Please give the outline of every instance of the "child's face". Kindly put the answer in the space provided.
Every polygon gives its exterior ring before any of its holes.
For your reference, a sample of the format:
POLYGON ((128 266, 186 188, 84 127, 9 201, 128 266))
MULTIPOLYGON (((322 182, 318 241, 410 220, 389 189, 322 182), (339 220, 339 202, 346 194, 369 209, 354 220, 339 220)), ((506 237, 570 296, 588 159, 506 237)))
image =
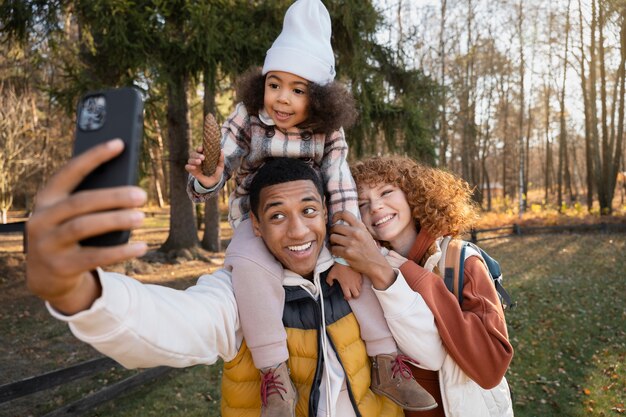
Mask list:
POLYGON ((303 122, 308 118, 309 103, 309 89, 307 80, 294 74, 278 71, 271 71, 266 74, 264 96, 264 108, 267 113, 275 123, 278 128, 284 131, 291 129, 303 122))
POLYGON ((412 245, 417 236, 417 232, 411 210, 405 194, 400 188, 391 184, 381 183, 372 187, 364 185, 358 187, 358 198, 359 208, 362 220, 370 233, 376 240, 388 242, 395 251, 412 245))

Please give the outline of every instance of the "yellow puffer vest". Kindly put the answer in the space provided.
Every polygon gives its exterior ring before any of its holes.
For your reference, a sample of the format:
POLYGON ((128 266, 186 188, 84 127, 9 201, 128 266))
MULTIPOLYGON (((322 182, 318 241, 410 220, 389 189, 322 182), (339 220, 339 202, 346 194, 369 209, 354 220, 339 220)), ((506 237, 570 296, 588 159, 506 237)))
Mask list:
MULTIPOLYGON (((347 384, 351 400, 357 416, 370 417, 403 417, 402 409, 386 398, 373 393, 370 389, 371 367, 356 319, 342 293, 339 285, 328 286, 325 281, 325 273, 320 279, 324 296, 326 323, 326 329, 331 342, 329 346, 336 352, 348 378, 347 384)), ((320 339, 319 324, 321 320, 320 306, 307 292, 299 287, 285 287, 286 297, 283 319, 287 334, 287 343, 290 356, 288 362, 292 380, 298 392, 296 411, 297 417, 316 416, 319 398, 319 386, 321 382, 322 362, 323 355, 319 354, 320 339)), ((236 357, 231 361, 224 364, 222 383, 221 416, 226 417, 259 417, 261 409, 261 398, 260 393, 261 381, 259 372, 254 366, 251 354, 244 341, 236 357)))

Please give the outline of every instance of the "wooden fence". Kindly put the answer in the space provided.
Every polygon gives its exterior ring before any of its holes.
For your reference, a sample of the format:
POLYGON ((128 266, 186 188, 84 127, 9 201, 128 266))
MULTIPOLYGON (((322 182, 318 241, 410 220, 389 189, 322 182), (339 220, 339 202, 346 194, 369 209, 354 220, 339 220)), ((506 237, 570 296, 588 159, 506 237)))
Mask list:
MULTIPOLYGON (((10 383, 0 386, 0 404, 19 398, 56 387, 76 380, 95 375, 112 368, 122 368, 119 364, 109 358, 101 357, 62 369, 10 383)), ((125 379, 87 395, 79 400, 63 406, 42 416, 45 417, 75 417, 82 416, 95 407, 143 385, 153 381, 174 369, 167 367, 158 367, 139 372, 125 379)))
POLYGON ((23 237, 23 247, 25 252, 26 244, 26 236, 27 238, 26 229, 26 221, 22 221, 18 222, 15 222, 3 224, 0 224, 0 235, 4 234, 8 234, 21 233, 23 237))
POLYGON ((626 232, 626 224, 604 223, 597 224, 569 225, 543 226, 522 226, 515 224, 508 226, 496 228, 480 229, 474 229, 465 237, 474 243, 495 239, 516 236, 524 236, 541 234, 562 233, 588 233, 592 232, 607 233, 622 233, 626 232))

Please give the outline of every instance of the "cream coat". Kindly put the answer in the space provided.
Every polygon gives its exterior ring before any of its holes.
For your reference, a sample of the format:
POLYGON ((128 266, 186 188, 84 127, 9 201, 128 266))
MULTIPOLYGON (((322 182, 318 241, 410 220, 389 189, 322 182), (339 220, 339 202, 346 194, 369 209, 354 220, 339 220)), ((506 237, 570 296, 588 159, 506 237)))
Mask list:
MULTIPOLYGON (((200 277, 197 284, 183 291, 173 289, 158 285, 146 285, 123 275, 97 270, 102 287, 102 296, 94 302, 90 309, 72 316, 66 316, 47 306, 54 318, 67 322, 75 336, 128 368, 142 368, 158 366, 186 367, 201 364, 211 365, 221 358, 225 361, 230 361, 236 356, 243 339, 238 318, 238 314, 229 271, 222 270, 200 277)), ((413 297, 401 314, 406 322, 398 320, 389 323, 393 334, 403 333, 407 344, 419 347, 422 364, 429 369, 435 370, 444 354, 432 313, 420 297, 413 297)), ((345 386, 345 374, 334 353, 331 349, 326 353, 328 365, 323 377, 326 382, 321 390, 319 415, 341 417, 347 417, 353 411, 345 386)), ((285 285, 300 285, 315 295, 315 284, 288 273, 285 279, 285 285)), ((318 268, 333 260, 325 250, 318 261, 318 268)), ((399 273, 397 283, 406 285, 404 278, 399 273)))

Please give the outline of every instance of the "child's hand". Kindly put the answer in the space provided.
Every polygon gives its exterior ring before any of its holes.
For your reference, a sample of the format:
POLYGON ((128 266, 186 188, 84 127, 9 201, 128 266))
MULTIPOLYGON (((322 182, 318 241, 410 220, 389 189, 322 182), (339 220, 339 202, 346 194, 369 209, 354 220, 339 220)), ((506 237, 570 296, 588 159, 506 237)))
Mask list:
POLYGON ((203 187, 208 189, 214 187, 221 179, 224 168, 224 155, 223 150, 220 150, 220 157, 214 173, 210 176, 206 176, 202 171, 202 161, 205 157, 203 153, 203 149, 201 146, 196 148, 196 150, 191 152, 187 163, 185 166, 185 170, 200 182, 203 187))
POLYGON ((363 280, 362 275, 348 266, 337 263, 336 262, 329 272, 327 279, 327 283, 332 286, 335 280, 338 281, 344 294, 344 298, 347 300, 359 297, 363 280))

